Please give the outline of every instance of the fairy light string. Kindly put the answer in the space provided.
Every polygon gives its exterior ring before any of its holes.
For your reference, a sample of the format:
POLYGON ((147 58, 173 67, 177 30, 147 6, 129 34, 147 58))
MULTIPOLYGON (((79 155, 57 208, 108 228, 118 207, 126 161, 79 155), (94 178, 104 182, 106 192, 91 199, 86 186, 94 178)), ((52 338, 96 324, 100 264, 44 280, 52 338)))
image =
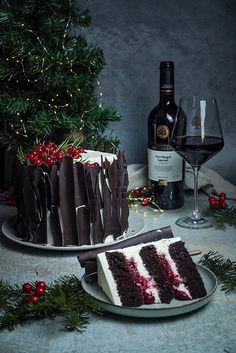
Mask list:
MULTIPOLYGON (((66 23, 62 39, 62 50, 65 52, 66 64, 63 64, 63 62, 57 60, 50 52, 41 39, 37 33, 31 29, 32 28, 27 27, 25 23, 21 23, 21 27, 27 32, 31 34, 35 37, 45 53, 49 57, 56 63, 60 65, 60 66, 69 65, 70 71, 74 76, 78 77, 75 71, 74 73, 73 66, 74 62, 68 57, 65 42, 71 20, 71 10, 72 4, 69 0, 70 9, 70 13, 66 23)), ((22 70, 24 78, 28 83, 33 84, 38 83, 43 77, 45 73, 45 62, 46 60, 43 56, 42 60, 40 72, 40 76, 33 79, 28 77, 25 66, 24 59, 20 59, 13 56, 10 58, 6 58, 7 61, 12 61, 16 63, 21 65, 22 70)), ((55 93, 55 98, 51 98, 50 102, 43 99, 38 98, 27 98, 27 101, 33 101, 36 99, 38 103, 46 104, 50 109, 52 109, 54 114, 57 115, 59 109, 65 108, 70 105, 69 101, 64 104, 55 104, 55 103, 61 95, 59 93, 55 93)), ((102 105, 102 100, 103 94, 100 81, 96 80, 97 87, 99 91, 98 94, 98 105, 101 109, 102 105)), ((20 117, 20 121, 22 128, 23 133, 16 131, 17 134, 21 134, 25 137, 27 137, 27 133, 25 125, 23 120, 18 111, 17 113, 17 117, 20 117)), ((85 124, 83 116, 90 111, 84 111, 82 115, 80 120, 81 124, 80 130, 82 130, 85 124)), ((73 94, 67 90, 67 95, 73 100, 73 94)), ((35 58, 37 60, 40 58, 36 55, 35 58)), ((82 90, 78 87, 77 90, 79 92, 82 90)), ((30 51, 27 55, 31 55, 30 51)), ((91 74, 90 68, 88 68, 91 74)), ((17 78, 17 84, 19 81, 17 78)), ((13 127, 12 123, 10 127, 13 127)))
MULTIPOLYGON (((128 192, 128 196, 127 198, 131 206, 135 208, 137 213, 138 211, 139 205, 142 205, 143 207, 150 206, 154 206, 155 208, 151 207, 154 212, 159 212, 160 214, 164 213, 163 209, 160 208, 158 204, 154 201, 154 198, 151 193, 149 187, 137 187, 128 192)), ((148 214, 146 213, 148 212, 144 212, 144 215, 148 214)))

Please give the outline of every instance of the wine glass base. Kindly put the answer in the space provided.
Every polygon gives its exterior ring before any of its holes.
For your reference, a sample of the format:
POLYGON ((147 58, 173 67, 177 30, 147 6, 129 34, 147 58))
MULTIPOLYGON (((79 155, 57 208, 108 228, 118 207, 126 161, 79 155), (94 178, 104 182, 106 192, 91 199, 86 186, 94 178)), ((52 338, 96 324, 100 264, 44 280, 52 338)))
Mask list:
POLYGON ((213 223, 207 219, 203 218, 197 219, 199 220, 194 220, 190 217, 181 217, 183 218, 179 218, 176 222, 177 225, 183 228, 190 229, 205 229, 213 227, 213 223))

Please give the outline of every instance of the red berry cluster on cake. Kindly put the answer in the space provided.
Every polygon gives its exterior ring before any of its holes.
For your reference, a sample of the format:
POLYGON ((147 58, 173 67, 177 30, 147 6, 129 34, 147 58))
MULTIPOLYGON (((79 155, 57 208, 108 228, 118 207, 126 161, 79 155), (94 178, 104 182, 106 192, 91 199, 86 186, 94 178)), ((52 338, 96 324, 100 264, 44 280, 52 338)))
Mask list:
POLYGON ((65 156, 69 156, 74 158, 75 159, 80 159, 83 153, 85 153, 85 149, 82 147, 78 147, 78 148, 72 144, 67 145, 63 148, 59 146, 55 143, 51 141, 50 141, 46 143, 39 143, 36 147, 36 148, 29 152, 27 156, 29 161, 34 165, 39 166, 43 164, 45 164, 49 166, 61 161, 62 161, 65 156))
POLYGON ((51 142, 40 144, 28 154, 28 161, 21 167, 18 183, 17 207, 18 213, 16 224, 18 235, 22 240, 41 244, 59 246, 74 246, 91 245, 105 242, 108 237, 114 239, 123 235, 127 231, 129 211, 127 197, 128 178, 126 161, 124 156, 120 151, 117 155, 95 151, 85 151, 82 147, 70 145, 62 148, 51 142))
POLYGON ((116 250, 106 251, 97 255, 97 267, 98 283, 113 304, 121 306, 136 307, 146 304, 161 303, 170 303, 172 299, 189 300, 206 296, 206 291, 204 284, 196 266, 180 238, 176 237, 138 245, 116 250))

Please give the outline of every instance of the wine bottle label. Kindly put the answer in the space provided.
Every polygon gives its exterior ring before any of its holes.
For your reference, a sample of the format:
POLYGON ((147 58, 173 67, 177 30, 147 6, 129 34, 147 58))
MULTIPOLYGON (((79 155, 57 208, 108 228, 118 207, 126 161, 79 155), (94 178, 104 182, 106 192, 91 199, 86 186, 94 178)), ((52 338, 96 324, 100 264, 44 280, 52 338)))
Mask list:
POLYGON ((164 140, 165 139, 167 139, 169 135, 170 134, 169 129, 166 125, 158 125, 157 129, 156 130, 157 137, 164 140))
POLYGON ((148 149, 148 179, 156 181, 162 180, 166 180, 169 182, 173 182, 182 180, 182 172, 183 164, 182 159, 177 153, 172 150, 156 150, 148 149))

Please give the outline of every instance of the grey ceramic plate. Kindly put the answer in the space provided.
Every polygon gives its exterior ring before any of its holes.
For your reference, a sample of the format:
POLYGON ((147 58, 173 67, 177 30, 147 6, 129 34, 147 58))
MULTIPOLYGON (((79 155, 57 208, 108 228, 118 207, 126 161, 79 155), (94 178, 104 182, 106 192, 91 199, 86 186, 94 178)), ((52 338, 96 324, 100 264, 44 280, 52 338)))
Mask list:
POLYGON ((116 314, 133 317, 153 318, 162 317, 167 317, 179 315, 187 313, 195 310, 203 306, 209 302, 211 298, 217 287, 217 280, 214 274, 209 270, 203 266, 197 264, 198 270, 203 280, 207 293, 205 297, 188 301, 184 301, 173 299, 170 304, 159 304, 159 303, 148 305, 143 305, 136 308, 119 306, 112 304, 102 290, 97 284, 97 274, 95 273, 88 275, 84 275, 81 281, 83 289, 90 295, 101 303, 105 311, 108 311, 116 314))
MULTIPOLYGON (((22 240, 21 238, 17 237, 17 233, 14 226, 15 220, 15 215, 4 222, 2 226, 2 232, 4 236, 14 242, 25 246, 34 248, 61 251, 89 250, 102 247, 106 248, 105 247, 111 244, 111 243, 102 243, 94 245, 72 246, 55 246, 47 244, 39 244, 22 240)), ((124 239, 137 235, 143 231, 145 225, 143 216, 131 210, 129 217, 129 227, 126 234, 124 238, 117 240, 113 242, 119 242, 124 239)))

